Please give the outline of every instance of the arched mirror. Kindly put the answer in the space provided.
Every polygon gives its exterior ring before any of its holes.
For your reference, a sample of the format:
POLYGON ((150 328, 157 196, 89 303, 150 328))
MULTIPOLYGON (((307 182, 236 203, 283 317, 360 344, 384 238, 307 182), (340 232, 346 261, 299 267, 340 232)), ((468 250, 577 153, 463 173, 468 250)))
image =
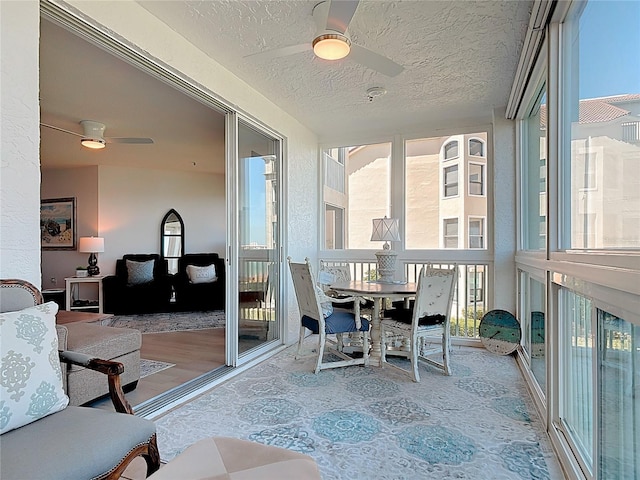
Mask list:
POLYGON ((161 241, 162 255, 168 262, 168 273, 173 274, 178 273, 178 259, 184 255, 184 224, 182 218, 175 209, 170 209, 164 217, 161 224, 161 241))

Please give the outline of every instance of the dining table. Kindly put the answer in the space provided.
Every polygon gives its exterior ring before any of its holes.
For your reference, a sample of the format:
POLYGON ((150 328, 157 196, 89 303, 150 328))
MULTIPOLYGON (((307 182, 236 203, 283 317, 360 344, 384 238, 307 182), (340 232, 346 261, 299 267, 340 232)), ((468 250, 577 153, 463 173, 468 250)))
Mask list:
POLYGON ((415 296, 417 289, 417 283, 410 282, 382 283, 374 281, 360 280, 351 280, 332 283, 329 288, 337 293, 351 296, 364 297, 373 299, 374 306, 371 321, 371 350, 369 362, 370 365, 381 366, 381 321, 382 303, 384 299, 397 300, 415 296))

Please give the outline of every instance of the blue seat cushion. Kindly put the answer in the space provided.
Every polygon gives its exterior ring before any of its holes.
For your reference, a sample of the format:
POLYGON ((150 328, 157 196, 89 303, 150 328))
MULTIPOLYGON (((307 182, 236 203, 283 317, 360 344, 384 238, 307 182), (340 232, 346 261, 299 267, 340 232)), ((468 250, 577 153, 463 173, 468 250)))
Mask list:
MULTIPOLYGON (((369 330, 369 321, 365 318, 361 317, 361 328, 358 330, 355 323, 355 317, 353 313, 342 311, 334 311, 334 313, 325 319, 326 334, 344 333, 369 330)), ((302 318, 302 325, 304 326, 315 334, 319 334, 318 321, 308 316, 304 315, 302 318)))

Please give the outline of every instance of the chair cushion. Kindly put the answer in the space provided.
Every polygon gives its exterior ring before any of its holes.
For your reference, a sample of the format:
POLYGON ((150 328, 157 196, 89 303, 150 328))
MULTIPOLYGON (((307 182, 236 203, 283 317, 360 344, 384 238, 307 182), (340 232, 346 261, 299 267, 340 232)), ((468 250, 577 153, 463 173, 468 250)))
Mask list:
MULTIPOLYGON (((365 318, 361 316, 361 329, 356 328, 355 317, 353 313, 342 311, 334 311, 334 313, 325 319, 326 334, 344 333, 362 331, 369 331, 369 321, 365 318)), ((315 334, 319 333, 318 321, 305 315, 302 318, 302 325, 304 326, 315 334)))
POLYGON ((154 278, 153 275, 155 260, 150 260, 142 262, 139 262, 127 259, 126 261, 127 271, 127 281, 129 285, 138 285, 152 282, 154 278))
POLYGON ((62 411, 0 436, 0 478, 7 480, 27 479, 31 480, 48 479, 83 480, 92 479, 111 471, 133 448, 147 443, 155 431, 155 424, 151 421, 131 415, 112 412, 95 408, 69 406, 62 411))
POLYGON ((282 448, 239 439, 223 437, 215 437, 198 441, 151 476, 148 480, 245 480, 249 479, 274 480, 295 479, 320 480, 320 475, 315 461, 310 456, 282 448))
POLYGON ((189 279, 190 283, 196 284, 205 283, 211 283, 217 280, 215 265, 211 264, 212 265, 205 266, 187 265, 186 270, 187 275, 189 279))
MULTIPOLYGON (((404 308, 393 308, 395 309, 390 309, 385 312, 385 316, 393 319, 400 322, 411 324, 412 322, 413 310, 404 308)), ((420 318, 418 322, 419 326, 434 325, 438 324, 443 323, 446 319, 444 315, 439 314, 437 315, 428 315, 420 318)))
POLYGON ((58 355, 58 337, 55 324, 55 317, 59 306, 53 301, 14 312, 0 313, 0 349, 1 355, 0 378, 0 434, 4 433, 35 421, 65 408, 68 404, 69 400, 63 389, 62 372, 58 355))

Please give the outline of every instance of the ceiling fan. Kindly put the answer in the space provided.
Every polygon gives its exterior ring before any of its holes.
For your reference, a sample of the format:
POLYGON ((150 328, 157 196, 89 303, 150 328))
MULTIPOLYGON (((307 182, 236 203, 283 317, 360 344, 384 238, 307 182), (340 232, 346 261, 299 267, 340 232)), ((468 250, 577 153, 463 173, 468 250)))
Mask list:
POLYGON ((261 52, 244 56, 249 57, 270 59, 292 55, 313 49, 316 56, 328 60, 336 60, 347 57, 364 66, 390 77, 394 77, 403 71, 404 67, 384 56, 352 42, 347 31, 360 0, 327 0, 315 5, 312 14, 317 26, 317 32, 311 43, 305 43, 261 52))
POLYGON ((71 131, 52 125, 41 123, 41 126, 59 131, 76 136, 81 137, 81 144, 87 148, 96 149, 101 149, 105 147, 107 143, 142 144, 152 144, 155 142, 150 138, 122 137, 104 137, 104 132, 106 128, 105 124, 95 121, 87 120, 83 120, 79 122, 83 129, 82 134, 71 131))

